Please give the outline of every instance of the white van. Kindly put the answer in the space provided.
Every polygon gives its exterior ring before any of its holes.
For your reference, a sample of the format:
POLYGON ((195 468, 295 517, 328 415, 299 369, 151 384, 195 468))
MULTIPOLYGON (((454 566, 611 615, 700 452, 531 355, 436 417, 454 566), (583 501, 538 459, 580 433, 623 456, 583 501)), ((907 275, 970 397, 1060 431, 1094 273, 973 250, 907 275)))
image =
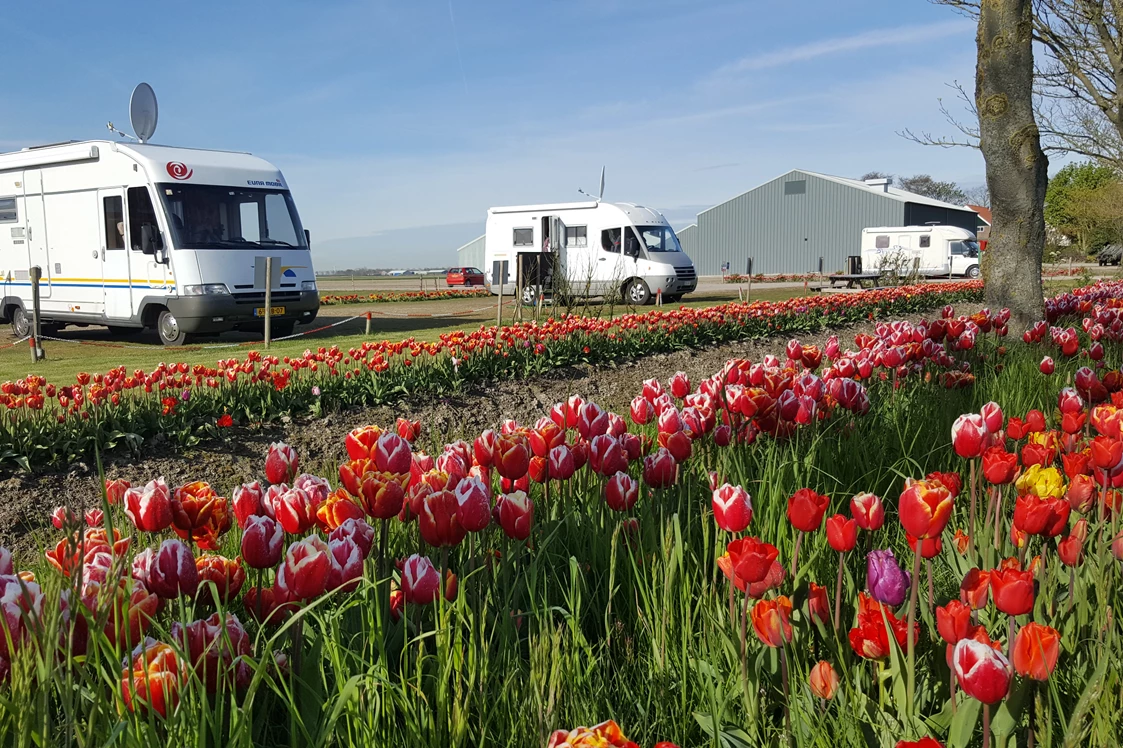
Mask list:
POLYGON ((653 304, 658 293, 670 304, 696 289, 697 279, 693 263, 681 248, 674 230, 659 212, 633 203, 582 202, 490 208, 486 224, 484 276, 493 293, 520 294, 525 302, 532 302, 539 291, 578 296, 603 296, 617 293, 633 305, 653 304))
POLYGON ((24 337, 31 327, 30 267, 40 267, 41 321, 48 330, 67 324, 106 324, 115 335, 154 327, 165 345, 181 345, 194 334, 263 329, 266 256, 275 258, 271 294, 273 336, 290 335, 296 322, 309 323, 317 316, 319 302, 308 239, 282 174, 274 165, 249 154, 107 141, 59 143, 0 155, 0 318, 11 322, 15 336, 24 337))
POLYGON ((921 276, 943 276, 954 275, 976 278, 980 276, 979 245, 974 234, 968 230, 952 226, 932 225, 923 226, 866 228, 862 230, 861 246, 862 268, 864 272, 878 271, 891 267, 903 273, 912 273, 915 266, 921 276))

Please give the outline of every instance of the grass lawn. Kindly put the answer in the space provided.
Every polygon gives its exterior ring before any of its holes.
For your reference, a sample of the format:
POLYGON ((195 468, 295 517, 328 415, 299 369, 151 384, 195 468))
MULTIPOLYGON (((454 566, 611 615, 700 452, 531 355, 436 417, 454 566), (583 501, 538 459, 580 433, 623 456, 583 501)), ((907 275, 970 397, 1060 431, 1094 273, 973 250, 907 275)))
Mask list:
MULTIPOLYGON (((46 360, 33 364, 27 344, 0 349, 0 381, 19 379, 31 373, 39 374, 54 382, 68 381, 78 372, 102 372, 122 364, 130 371, 137 368, 149 370, 161 362, 180 361, 211 364, 222 358, 243 358, 249 350, 263 350, 259 337, 250 334, 232 333, 208 339, 197 345, 171 349, 161 346, 152 332, 124 342, 111 338, 105 327, 65 329, 59 337, 69 338, 71 342, 45 341, 46 360), (234 344, 238 345, 222 348, 207 347, 234 344)), ((335 305, 322 307, 313 328, 373 312, 372 338, 398 340, 414 337, 420 340, 433 340, 446 333, 495 323, 495 299, 454 299, 428 302, 335 305), (433 314, 457 314, 452 317, 419 316, 433 314)), ((358 345, 367 339, 364 319, 355 319, 330 329, 271 345, 269 352, 281 357, 299 355, 309 347, 337 345, 344 349, 358 345)), ((736 288, 692 295, 676 306, 706 307, 737 300, 736 288)), ((778 301, 806 294, 802 288, 753 289, 752 300, 778 301)), ((0 341, 10 341, 9 327, 0 325, 0 341)), ((512 321, 514 307, 504 306, 504 323, 512 321)), ((613 309, 614 316, 631 311, 628 307, 618 306, 613 309)), ((533 319, 533 309, 524 309, 524 319, 533 319)), ((594 306, 588 313, 597 313, 594 306)))

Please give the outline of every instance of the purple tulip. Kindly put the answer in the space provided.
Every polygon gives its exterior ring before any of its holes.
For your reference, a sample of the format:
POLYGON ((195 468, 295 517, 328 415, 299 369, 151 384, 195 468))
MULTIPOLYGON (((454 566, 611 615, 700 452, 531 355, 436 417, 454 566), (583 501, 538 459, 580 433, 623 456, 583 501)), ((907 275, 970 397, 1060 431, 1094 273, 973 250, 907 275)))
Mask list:
POLYGON ((902 570, 896 560, 892 550, 874 550, 867 555, 867 587, 872 597, 878 601, 893 606, 897 606, 903 603, 910 588, 911 580, 910 575, 902 570))

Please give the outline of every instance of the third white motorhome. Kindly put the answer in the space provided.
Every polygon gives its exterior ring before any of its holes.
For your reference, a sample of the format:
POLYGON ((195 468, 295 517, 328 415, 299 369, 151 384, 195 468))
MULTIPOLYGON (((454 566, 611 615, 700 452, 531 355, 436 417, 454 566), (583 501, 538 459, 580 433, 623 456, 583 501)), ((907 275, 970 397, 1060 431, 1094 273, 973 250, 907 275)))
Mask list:
POLYGON ((979 245, 974 234, 960 227, 941 225, 928 226, 880 227, 863 229, 861 243, 862 268, 864 272, 876 272, 891 269, 906 275, 916 270, 919 275, 930 276, 958 275, 977 279, 980 274, 979 245))
POLYGON ((671 304, 696 288, 697 280, 693 263, 682 250, 674 230, 658 211, 639 205, 596 201, 489 208, 486 226, 484 275, 493 293, 522 294, 524 301, 532 301, 539 292, 562 293, 569 296, 603 296, 617 294, 636 306, 654 303, 657 294, 671 304))

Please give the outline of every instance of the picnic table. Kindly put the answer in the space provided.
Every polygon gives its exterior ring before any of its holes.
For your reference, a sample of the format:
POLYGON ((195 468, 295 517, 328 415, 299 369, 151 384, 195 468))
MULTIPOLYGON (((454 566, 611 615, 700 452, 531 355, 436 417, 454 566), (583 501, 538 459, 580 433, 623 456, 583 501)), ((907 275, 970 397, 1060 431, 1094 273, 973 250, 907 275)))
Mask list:
POLYGON ((847 288, 853 289, 862 287, 863 282, 872 282, 874 288, 881 287, 882 272, 869 272, 867 273, 860 273, 846 274, 842 273, 832 274, 826 277, 830 281, 829 286, 821 283, 816 290, 822 290, 826 288, 833 288, 840 283, 845 283, 847 288))

